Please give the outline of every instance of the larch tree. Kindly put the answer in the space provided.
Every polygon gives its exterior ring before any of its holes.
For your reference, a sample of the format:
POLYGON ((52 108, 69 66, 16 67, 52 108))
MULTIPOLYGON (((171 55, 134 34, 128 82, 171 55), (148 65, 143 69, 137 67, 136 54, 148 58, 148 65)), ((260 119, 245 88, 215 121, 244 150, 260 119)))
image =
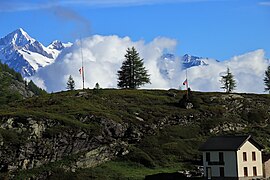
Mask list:
POLYGON ((226 74, 222 76, 221 77, 221 81, 220 79, 221 85, 222 83, 221 89, 224 89, 226 93, 231 93, 234 89, 235 91, 236 86, 236 82, 234 78, 234 75, 231 73, 229 68, 227 68, 226 74))
POLYGON ((150 76, 144 66, 143 59, 142 60, 139 56, 139 54, 134 47, 130 48, 132 49, 128 48, 126 53, 125 56, 125 60, 124 60, 120 69, 117 74, 118 76, 118 87, 122 88, 131 89, 136 89, 145 84, 150 83, 150 76))
POLYGON ((71 75, 70 75, 67 82, 67 86, 66 89, 70 90, 74 90, 75 88, 75 82, 71 75))
POLYGON ((270 95, 270 66, 268 66, 267 70, 265 72, 264 83, 266 87, 265 86, 265 91, 268 91, 270 95))

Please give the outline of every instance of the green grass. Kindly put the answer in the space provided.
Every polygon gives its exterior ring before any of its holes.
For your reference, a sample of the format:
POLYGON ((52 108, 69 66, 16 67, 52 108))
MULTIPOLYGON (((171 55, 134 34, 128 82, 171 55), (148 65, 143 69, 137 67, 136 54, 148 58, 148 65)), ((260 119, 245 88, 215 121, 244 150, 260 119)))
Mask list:
POLYGON ((147 168, 139 164, 130 162, 112 161, 111 162, 107 162, 101 165, 94 168, 80 169, 73 173, 69 172, 63 172, 63 170, 57 170, 57 173, 55 173, 48 179, 87 179, 108 180, 122 179, 124 180, 128 179, 133 180, 142 180, 144 179, 146 175, 150 175, 160 173, 171 173, 176 172, 180 169, 182 169, 181 164, 177 164, 177 166, 164 168, 164 167, 151 168, 147 168))
MULTIPOLYGON (((155 117, 163 116, 177 113, 182 110, 172 105, 177 102, 177 98, 169 97, 166 91, 153 91, 158 94, 154 96, 153 92, 140 90, 136 91, 132 90, 100 90, 103 92, 95 95, 91 89, 87 91, 87 97, 79 97, 75 95, 79 92, 77 91, 72 91, 47 95, 42 96, 38 98, 32 98, 22 101, 10 104, 11 109, 7 112, 13 111, 13 115, 19 114, 26 111, 26 115, 31 114, 33 112, 37 112, 45 113, 45 118, 47 113, 52 114, 56 114, 67 117, 73 116, 74 117, 92 114, 91 115, 101 116, 105 118, 109 118, 118 122, 124 121, 129 122, 135 120, 136 114, 145 118, 147 121, 152 122, 155 117)), ((4 114, 6 110, 2 111, 0 109, 0 113, 4 114)), ((183 92, 179 92, 180 95, 183 92)))
MULTIPOLYGON (((114 174, 116 174, 120 175, 121 178, 126 179, 133 179, 135 180, 144 179, 146 175, 150 175, 160 173, 169 173, 176 172, 181 169, 182 169, 181 164, 178 164, 178 166, 166 168, 162 167, 152 168, 148 168, 139 164, 133 163, 123 162, 116 161, 112 162, 109 162, 102 165, 92 170, 93 172, 98 171, 103 171, 104 173, 108 172, 106 173, 110 174, 110 172, 114 172, 114 174)), ((108 176, 108 179, 113 179, 116 177, 112 177, 108 176)))

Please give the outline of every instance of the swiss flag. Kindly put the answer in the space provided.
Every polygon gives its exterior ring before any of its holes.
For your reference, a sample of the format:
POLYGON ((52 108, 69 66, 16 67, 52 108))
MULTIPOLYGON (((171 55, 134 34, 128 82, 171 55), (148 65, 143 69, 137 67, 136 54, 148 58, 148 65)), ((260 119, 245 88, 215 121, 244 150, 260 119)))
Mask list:
POLYGON ((83 67, 79 69, 80 74, 84 73, 83 72, 83 67))
POLYGON ((187 85, 188 83, 187 78, 183 83, 183 85, 187 85))

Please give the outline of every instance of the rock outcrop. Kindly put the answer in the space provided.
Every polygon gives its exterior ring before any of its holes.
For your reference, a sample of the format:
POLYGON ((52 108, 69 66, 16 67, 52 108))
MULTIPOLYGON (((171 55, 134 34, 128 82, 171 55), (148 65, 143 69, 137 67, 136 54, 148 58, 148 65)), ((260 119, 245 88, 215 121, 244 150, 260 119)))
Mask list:
POLYGON ((127 129, 127 124, 122 125, 113 121, 108 119, 88 118, 83 119, 91 119, 93 122, 98 121, 103 128, 99 134, 95 135, 89 130, 82 128, 74 128, 66 126, 62 123, 51 119, 42 119, 15 117, 2 117, 2 123, 0 127, 1 134, 0 139, 0 172, 14 171, 21 169, 31 169, 49 163, 61 160, 66 157, 74 155, 80 155, 69 164, 70 168, 76 168, 91 167, 111 159, 117 155, 126 154, 128 143, 126 142, 128 138, 125 133, 127 129))

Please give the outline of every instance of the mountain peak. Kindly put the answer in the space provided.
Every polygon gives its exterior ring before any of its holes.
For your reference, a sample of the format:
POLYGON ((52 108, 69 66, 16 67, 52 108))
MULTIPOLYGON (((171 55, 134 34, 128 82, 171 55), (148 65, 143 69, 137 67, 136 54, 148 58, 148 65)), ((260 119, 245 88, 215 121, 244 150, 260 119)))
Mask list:
POLYGON ((44 47, 41 43, 34 39, 29 36, 22 28, 19 28, 0 39, 0 47, 1 45, 0 52, 1 62, 8 64, 8 66, 12 68, 16 71, 21 73, 23 77, 32 76, 39 68, 44 67, 52 63, 56 58, 60 54, 61 50, 65 48, 65 43, 64 45, 59 41, 55 41, 53 44, 55 48, 49 49, 44 47))
POLYGON ((21 34, 27 38, 29 39, 33 39, 28 35, 28 33, 21 28, 18 29, 14 31, 17 32, 21 34))
POLYGON ((190 57, 192 55, 186 54, 182 57, 190 57))
POLYGON ((24 28, 19 28, 14 31, 14 32, 27 33, 22 29, 24 28))
POLYGON ((20 28, 16 30, 8 34, 8 35, 1 39, 1 41, 5 43, 6 44, 12 44, 18 46, 23 46, 27 44, 36 41, 28 35, 22 28, 20 28))
POLYGON ((204 66, 208 65, 204 60, 204 58, 190 55, 189 54, 185 54, 182 59, 183 63, 183 65, 184 69, 189 68, 194 66, 198 66, 202 65, 204 66))
POLYGON ((175 60, 175 55, 174 54, 166 53, 167 54, 163 54, 161 57, 161 59, 173 61, 175 60))
POLYGON ((186 62, 196 61, 204 58, 201 57, 194 56, 187 54, 185 54, 183 57, 183 61, 186 62))
POLYGON ((60 51, 61 50, 65 48, 65 47, 61 41, 57 40, 53 41, 48 47, 50 49, 55 49, 60 51))

